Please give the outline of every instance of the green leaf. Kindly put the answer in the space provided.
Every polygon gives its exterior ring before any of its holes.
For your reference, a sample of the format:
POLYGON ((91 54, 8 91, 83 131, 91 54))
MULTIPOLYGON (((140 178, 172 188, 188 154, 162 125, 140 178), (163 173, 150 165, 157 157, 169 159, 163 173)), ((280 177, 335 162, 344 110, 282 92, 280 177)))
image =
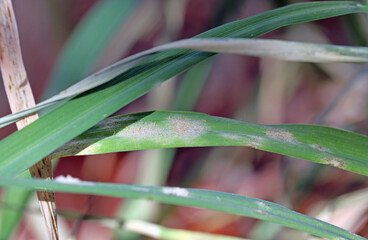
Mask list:
MULTIPOLYGON (((198 63, 214 55, 214 54, 183 50, 171 50, 156 54, 148 59, 138 66, 116 78, 114 81, 86 93, 70 101, 56 109, 19 131, 6 138, 0 142, 0 154, 2 158, 0 162, 0 176, 12 176, 20 173, 60 146, 78 135, 127 104, 141 96, 162 82, 198 63)), ((363 11, 360 4, 356 2, 333 2, 319 2, 296 4, 270 11, 245 19, 220 26, 198 36, 203 38, 216 37, 254 37, 287 25, 363 11)))
MULTIPOLYGON (((22 209, 19 209, 19 206, 24 206, 33 192, 25 190, 24 188, 7 188, 2 191, 1 199, 2 199, 1 205, 1 209, 0 214, 1 212, 0 229, 0 239, 9 239, 19 222, 23 214, 22 209)), ((26 178, 31 178, 30 173, 27 171, 20 176, 26 178)))
POLYGON ((83 194, 91 194, 129 198, 142 198, 154 200, 163 203, 209 209, 259 219, 276 223, 321 237, 329 239, 345 239, 358 240, 364 238, 327 223, 305 215, 295 212, 276 204, 266 201, 234 194, 214 191, 173 187, 163 187, 100 183, 83 181, 70 177, 60 177, 53 181, 34 179, 7 178, 3 177, 0 178, 0 186, 17 186, 30 189, 48 190, 58 192, 65 192, 83 194))
POLYGON ((368 176, 368 137, 350 132, 323 126, 309 125, 264 125, 211 116, 203 114, 187 112, 175 112, 155 111, 107 118, 60 148, 52 154, 53 158, 66 156, 96 154, 112 152, 160 148, 194 147, 203 146, 246 146, 266 151, 278 153, 340 168, 368 176))
POLYGON ((173 103, 171 109, 179 111, 189 111, 193 110, 202 91, 208 78, 212 65, 212 61, 206 61, 196 65, 187 72, 181 81, 173 103))
POLYGON ((237 54, 250 56, 275 58, 290 61, 317 62, 368 62, 368 47, 351 47, 321 44, 316 44, 276 40, 262 39, 246 39, 224 38, 206 38, 204 39, 187 39, 169 43, 136 54, 122 60, 86 78, 51 98, 42 102, 31 108, 0 118, 0 127, 6 126, 16 120, 48 107, 57 105, 87 91, 106 83, 115 77, 122 74, 138 63, 151 55, 162 51, 176 49, 186 49, 197 50, 205 52, 220 53, 237 54))

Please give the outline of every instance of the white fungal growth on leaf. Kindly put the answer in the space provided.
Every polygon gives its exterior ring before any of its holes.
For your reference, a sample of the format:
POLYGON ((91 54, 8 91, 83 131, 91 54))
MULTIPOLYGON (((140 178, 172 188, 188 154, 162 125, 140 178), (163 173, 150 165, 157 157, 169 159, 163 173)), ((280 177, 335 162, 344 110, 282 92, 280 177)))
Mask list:
POLYGON ((266 203, 259 201, 258 200, 257 204, 259 208, 266 210, 270 210, 271 209, 266 203))
POLYGON ((254 211, 256 212, 254 213, 256 213, 263 216, 268 217, 271 215, 267 212, 259 209, 254 211))
POLYGON ((140 192, 149 192, 150 190, 148 188, 140 187, 132 187, 132 190, 140 192))
POLYGON ((257 149, 261 148, 263 145, 263 138, 262 138, 258 136, 252 136, 249 141, 246 142, 245 145, 246 146, 257 149))
POLYGON ((202 135, 207 132, 207 127, 204 121, 189 119, 179 115, 170 117, 166 121, 162 122, 165 124, 159 124, 156 122, 147 122, 141 121, 135 122, 131 124, 125 128, 119 131, 114 137, 121 137, 128 138, 132 141, 140 141, 142 140, 153 141, 157 143, 166 144, 172 142, 173 139, 177 140, 188 141, 192 140, 202 135))
POLYGON ((231 134, 229 133, 224 133, 220 134, 221 136, 221 137, 231 140, 235 140, 233 141, 237 140, 241 140, 242 139, 242 135, 241 137, 240 135, 235 133, 236 134, 232 133, 231 134))
POLYGON ((84 181, 78 178, 72 177, 72 176, 68 174, 67 176, 62 176, 62 175, 55 178, 54 177, 54 181, 61 183, 67 184, 78 185, 92 185, 93 183, 88 181, 84 181))
POLYGON ((159 121, 148 121, 138 117, 128 116, 121 118, 113 118, 112 120, 101 122, 91 130, 94 133, 93 138, 89 138, 77 140, 67 143, 61 148, 54 152, 53 156, 58 157, 72 155, 81 155, 103 153, 112 149, 116 151, 139 148, 142 144, 147 142, 156 146, 163 146, 174 145, 178 143, 186 143, 186 144, 208 132, 208 127, 205 121, 201 120, 191 119, 181 114, 170 114, 170 116, 163 120, 159 121), (104 130, 108 130, 114 134, 104 135, 104 130), (130 121, 127 125, 126 120, 130 121))
POLYGON ((182 197, 188 197, 189 195, 189 191, 185 189, 177 187, 166 187, 162 189, 162 192, 167 195, 170 195, 182 197))
POLYGON ((323 158, 322 161, 328 165, 331 166, 339 168, 343 168, 345 167, 344 160, 341 159, 337 157, 331 157, 333 158, 325 157, 327 158, 323 158))
POLYGON ((129 125, 116 134, 116 136, 133 138, 143 138, 147 136, 153 136, 158 137, 163 134, 162 130, 155 128, 154 124, 150 122, 145 122, 139 121, 141 122, 136 122, 129 125))
POLYGON ((190 119, 187 118, 179 115, 180 116, 169 117, 166 122, 172 129, 172 133, 179 135, 182 139, 189 140, 196 138, 202 135, 208 131, 206 125, 203 121, 190 119))
POLYGON ((287 130, 283 129, 279 129, 273 128, 274 129, 270 129, 265 132, 267 136, 276 140, 282 141, 284 142, 295 143, 296 141, 296 140, 292 133, 291 133, 287 130))
POLYGON ((331 151, 331 150, 322 146, 318 144, 311 144, 310 146, 314 149, 319 151, 326 152, 330 153, 331 151))

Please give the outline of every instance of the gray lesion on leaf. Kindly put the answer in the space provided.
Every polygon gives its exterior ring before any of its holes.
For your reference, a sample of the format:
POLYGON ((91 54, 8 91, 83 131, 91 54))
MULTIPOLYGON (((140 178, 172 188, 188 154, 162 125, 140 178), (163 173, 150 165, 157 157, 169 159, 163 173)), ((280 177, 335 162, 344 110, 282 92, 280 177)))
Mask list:
POLYGON ((190 194, 188 190, 184 188, 174 187, 164 187, 162 190, 162 191, 164 194, 169 195, 181 197, 189 197, 190 194))
POLYGON ((256 214, 261 215, 265 217, 270 217, 270 214, 268 212, 258 209, 254 211, 256 214))
POLYGON ((271 209, 272 208, 265 203, 266 202, 261 201, 257 201, 257 203, 256 203, 259 208, 265 210, 270 211, 271 209))
POLYGON ((314 149, 320 151, 320 152, 331 153, 331 150, 327 148, 322 146, 319 144, 310 144, 309 146, 314 149))
POLYGON ((208 132, 208 127, 204 121, 198 120, 189 119, 183 116, 178 115, 176 116, 172 116, 168 118, 165 122, 170 129, 171 129, 171 133, 184 140, 187 141, 197 138, 208 132))
POLYGON ((220 133, 220 136, 226 139, 233 141, 238 141, 243 139, 245 137, 240 135, 241 134, 233 133, 220 133))
POLYGON ((270 129, 266 130, 265 134, 269 137, 276 140, 284 142, 293 143, 297 143, 297 141, 293 134, 287 130, 283 129, 271 128, 273 129, 270 129))
POLYGON ((263 138, 258 136, 253 136, 245 143, 245 147, 246 146, 257 149, 261 148, 263 145, 263 138))
POLYGON ((186 141, 194 139, 206 133, 208 129, 206 125, 203 121, 190 119, 179 115, 170 116, 164 121, 159 123, 153 122, 149 122, 139 121, 132 124, 121 130, 116 136, 121 137, 127 137, 134 141, 135 140, 146 140, 156 142, 164 142, 168 140, 176 139, 180 139, 186 141))
MULTIPOLYGON (((191 119, 179 114, 172 114, 165 120, 157 121, 146 121, 129 116, 122 118, 113 118, 103 121, 88 131, 88 136, 84 139, 74 140, 66 144, 54 153, 55 157, 75 155, 95 154, 104 152, 103 140, 112 140, 117 143, 129 141, 139 145, 142 141, 146 141, 165 146, 176 141, 181 141, 188 142, 199 137, 208 132, 208 127, 205 121, 193 119, 191 119)), ((119 151, 126 150, 122 148, 119 151)))
POLYGON ((331 166, 344 169, 345 167, 345 161, 343 159, 336 157, 324 157, 323 159, 322 157, 322 162, 330 166, 331 166))
POLYGON ((139 139, 151 137, 155 137, 156 138, 164 135, 164 134, 161 129, 158 128, 154 126, 154 123, 148 122, 140 121, 131 124, 127 126, 123 129, 118 132, 115 136, 118 137, 122 137, 134 139, 139 139))

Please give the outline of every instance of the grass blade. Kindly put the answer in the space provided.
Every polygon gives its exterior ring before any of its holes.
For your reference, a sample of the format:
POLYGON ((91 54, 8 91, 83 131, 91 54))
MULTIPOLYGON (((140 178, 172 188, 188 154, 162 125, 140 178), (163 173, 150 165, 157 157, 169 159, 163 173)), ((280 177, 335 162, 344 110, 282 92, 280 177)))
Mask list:
MULTIPOLYGON (((1 231, 0 232, 0 239, 10 239, 11 236, 19 222, 23 214, 23 211, 20 211, 17 207, 17 210, 15 206, 24 206, 33 192, 25 190, 22 188, 7 188, 2 191, 2 195, 1 197, 2 201, 0 215, 1 213, 0 227, 1 231)), ((26 178, 32 178, 28 170, 21 175, 21 177, 26 178)))
POLYGON ((279 205, 266 201, 248 197, 223 192, 173 187, 163 187, 100 183, 83 181, 70 177, 60 177, 53 181, 47 181, 35 179, 0 178, 0 186, 17 186, 29 189, 34 189, 51 190, 57 192, 66 192, 82 194, 91 194, 129 198, 142 198, 154 200, 163 203, 209 209, 259 219, 276 223, 321 237, 329 239, 334 239, 359 240, 364 238, 327 223, 299 213, 290 210, 279 205))
POLYGON ((175 112, 155 111, 114 117, 106 119, 58 149, 52 154, 53 158, 66 156, 96 154, 112 152, 158 148, 195 147, 202 146, 245 146, 295 157, 340 168, 368 176, 368 137, 354 133, 328 127, 313 125, 265 125, 211 116, 204 114, 185 112, 175 112))
POLYGON ((218 53, 238 54, 250 56, 275 58, 290 61, 315 62, 313 63, 324 62, 368 62, 368 47, 351 47, 321 44, 317 44, 287 41, 263 39, 246 39, 224 38, 207 38, 205 39, 186 39, 162 45, 129 57, 114 64, 86 78, 74 85, 51 98, 40 103, 34 107, 18 113, 6 116, 0 119, 0 127, 6 126, 16 120, 47 107, 66 101, 82 93, 106 83, 115 77, 125 72, 141 61, 153 54, 166 50, 179 49, 189 49, 207 52, 218 53))
POLYGON ((208 79, 213 63, 212 61, 205 61, 195 66, 188 71, 183 78, 180 83, 178 87, 178 91, 176 92, 174 101, 170 109, 178 111, 189 111, 193 110, 204 88, 205 84, 208 79))
POLYGON ((237 54, 258 57, 262 57, 273 58, 290 61, 311 62, 368 62, 368 47, 354 47, 320 44, 297 42, 281 40, 261 39, 241 39, 227 38, 223 39, 219 38, 207 38, 205 39, 190 39, 182 40, 163 45, 157 48, 162 50, 173 49, 189 49, 208 52, 221 53, 237 54))
MULTIPOLYGON (((149 58, 138 66, 121 75, 108 84, 88 92, 70 101, 54 110, 25 128, 0 141, 0 154, 2 158, 0 162, 0 175, 5 176, 13 176, 20 173, 46 155, 94 125, 127 104, 141 96, 162 82, 198 63, 214 55, 214 54, 184 50, 172 50, 159 53, 149 58), (22 146, 18 145, 21 140, 22 146)), ((356 2, 343 2, 334 1, 330 2, 317 2, 292 5, 263 13, 255 16, 218 27, 198 36, 203 38, 216 37, 254 37, 287 25, 358 12, 364 11, 363 6, 356 2)))

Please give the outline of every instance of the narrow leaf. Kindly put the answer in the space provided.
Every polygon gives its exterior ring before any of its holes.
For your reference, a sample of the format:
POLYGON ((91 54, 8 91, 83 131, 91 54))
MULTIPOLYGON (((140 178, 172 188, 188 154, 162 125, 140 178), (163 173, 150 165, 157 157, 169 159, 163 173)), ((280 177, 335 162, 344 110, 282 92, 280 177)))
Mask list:
POLYGON ((368 47, 355 47, 307 43, 280 40, 260 39, 245 39, 223 38, 207 38, 205 39, 190 39, 182 40, 163 45, 157 48, 158 50, 177 49, 181 48, 218 53, 224 53, 245 55, 249 56, 273 58, 290 61, 311 62, 368 62, 368 47))
POLYGON ((130 69, 138 63, 151 55, 162 51, 174 49, 189 49, 208 52, 235 54, 259 57, 275 58, 290 61, 313 62, 368 62, 368 47, 352 47, 322 44, 317 44, 287 41, 263 39, 246 39, 224 38, 207 38, 203 39, 187 39, 165 44, 131 56, 116 63, 84 79, 53 97, 38 104, 34 107, 17 113, 0 118, 0 127, 5 126, 20 118, 60 102, 66 101, 82 93, 99 86, 107 82, 130 69))
POLYGON ((112 152, 160 148, 194 147, 203 146, 245 146, 295 157, 340 168, 368 176, 368 137, 354 133, 328 127, 312 125, 264 125, 224 118, 210 116, 205 114, 186 112, 175 112, 155 111, 107 118, 60 148, 52 154, 53 158, 66 156, 96 154, 112 152))
POLYGON ((45 190, 83 194, 92 194, 117 197, 130 198, 142 198, 154 200, 163 203, 209 209, 259 219, 276 223, 321 237, 329 239, 364 240, 364 238, 322 221, 293 211, 271 202, 239 195, 215 191, 192 189, 173 187, 165 187, 145 186, 90 182, 82 181, 69 176, 67 177, 59 177, 54 181, 49 181, 34 179, 7 178, 3 177, 0 178, 0 186, 17 186, 29 189, 45 190))

